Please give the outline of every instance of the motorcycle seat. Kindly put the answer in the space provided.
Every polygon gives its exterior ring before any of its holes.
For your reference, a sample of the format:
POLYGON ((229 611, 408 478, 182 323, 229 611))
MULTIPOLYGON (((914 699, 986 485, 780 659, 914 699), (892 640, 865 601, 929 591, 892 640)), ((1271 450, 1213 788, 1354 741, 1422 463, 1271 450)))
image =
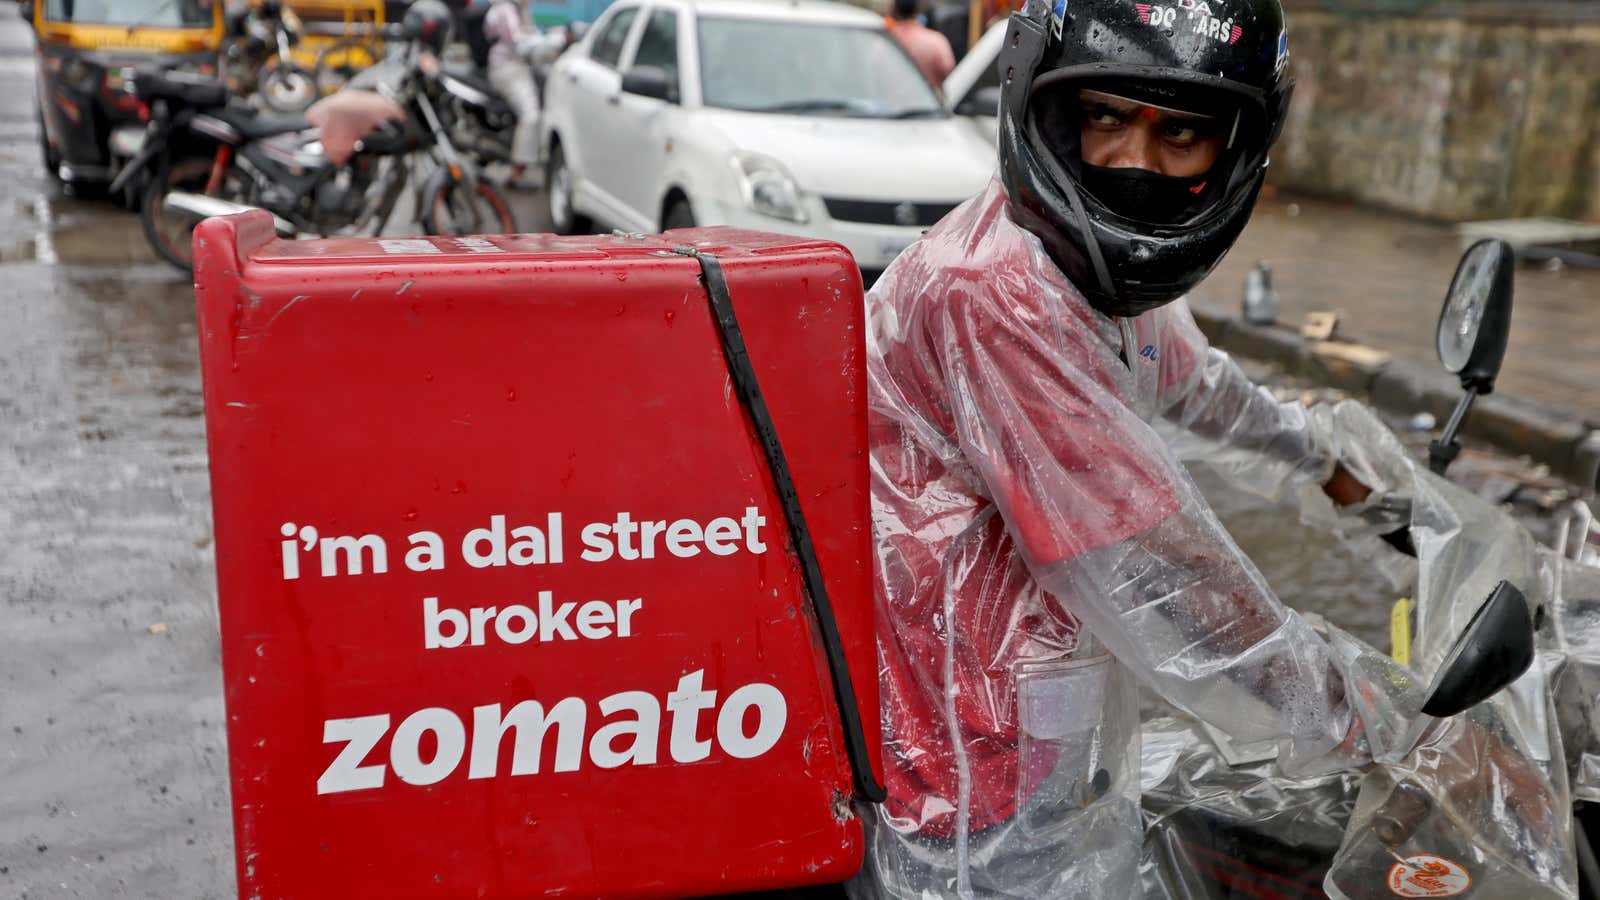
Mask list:
POLYGON ((487 78, 479 74, 473 67, 456 64, 446 64, 443 69, 446 74, 483 93, 489 98, 491 112, 512 112, 510 105, 487 78))
POLYGON ((312 127, 303 114, 264 112, 244 105, 232 105, 215 113, 216 117, 226 122, 238 131, 248 141, 305 130, 312 127))
POLYGON ((133 93, 143 100, 174 100, 189 106, 204 107, 222 106, 227 103, 229 93, 226 86, 214 78, 203 78, 151 69, 145 69, 136 73, 133 83, 133 93))

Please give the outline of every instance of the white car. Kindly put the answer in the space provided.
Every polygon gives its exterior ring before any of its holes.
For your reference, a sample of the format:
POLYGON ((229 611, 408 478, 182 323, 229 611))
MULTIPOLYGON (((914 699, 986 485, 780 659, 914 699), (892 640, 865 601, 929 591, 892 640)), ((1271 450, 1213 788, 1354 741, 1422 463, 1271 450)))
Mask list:
POLYGON ((943 91, 956 115, 967 120, 970 126, 985 140, 992 144, 997 142, 998 117, 1001 89, 997 60, 1007 29, 1007 23, 1003 20, 989 28, 969 50, 943 83, 943 91))
POLYGON ((985 186, 997 167, 994 144, 949 110, 886 29, 882 18, 859 8, 817 0, 618 0, 552 68, 540 127, 551 218, 558 231, 578 232, 595 223, 636 233, 715 224, 829 239, 848 247, 869 279, 943 215, 985 186))

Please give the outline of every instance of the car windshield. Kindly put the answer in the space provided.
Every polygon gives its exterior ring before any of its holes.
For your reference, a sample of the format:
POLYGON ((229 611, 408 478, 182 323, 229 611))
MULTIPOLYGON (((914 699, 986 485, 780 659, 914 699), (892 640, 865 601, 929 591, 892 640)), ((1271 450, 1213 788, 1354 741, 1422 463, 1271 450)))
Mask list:
POLYGON ((223 0, 47 0, 44 11, 45 18, 53 22, 88 24, 103 24, 136 27, 207 27, 213 23, 213 4, 223 0))
POLYGON ((911 60, 888 33, 879 28, 760 19, 704 17, 697 22, 703 99, 706 106, 761 112, 889 118, 935 117, 944 115, 940 100, 911 60))

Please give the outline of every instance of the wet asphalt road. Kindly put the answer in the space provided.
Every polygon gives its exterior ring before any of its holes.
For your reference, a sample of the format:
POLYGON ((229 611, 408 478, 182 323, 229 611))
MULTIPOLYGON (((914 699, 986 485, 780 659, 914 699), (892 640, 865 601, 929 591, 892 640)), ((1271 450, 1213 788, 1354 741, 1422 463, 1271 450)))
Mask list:
POLYGON ((9 2, 0 8, 0 456, 0 766, 0 897, 202 897, 228 894, 232 866, 205 457, 191 289, 148 252, 136 218, 107 204, 66 199, 48 183, 40 161, 33 112, 33 61, 30 36, 9 2))
MULTIPOLYGON (((70 197, 43 171, 34 116, 34 64, 31 33, 8 0, 0 3, 0 898, 225 897, 235 892, 208 486, 193 296, 188 280, 152 256, 135 215, 104 199, 70 197)), ((516 209, 525 227, 540 228, 535 197, 524 196, 516 209)))
MULTIPOLYGON (((192 291, 188 282, 152 257, 134 216, 107 201, 69 197, 43 173, 34 123, 31 36, 8 1, 0 4, 0 898, 111 897, 197 898, 233 896, 235 888, 205 446, 192 291)), ((1283 594, 1379 640, 1390 597, 1385 583, 1348 551, 1306 555, 1304 546, 1326 542, 1286 518, 1231 501, 1225 517, 1283 594)), ((516 210, 525 228, 539 230, 538 197, 524 196, 516 210)))

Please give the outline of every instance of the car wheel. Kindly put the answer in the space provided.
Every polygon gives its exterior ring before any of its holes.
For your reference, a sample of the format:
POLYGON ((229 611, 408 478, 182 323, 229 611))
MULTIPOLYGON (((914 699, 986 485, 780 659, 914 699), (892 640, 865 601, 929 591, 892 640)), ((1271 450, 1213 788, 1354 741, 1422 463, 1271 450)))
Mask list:
POLYGON ((546 172, 546 191, 549 214, 553 228, 557 233, 570 235, 588 232, 591 226, 589 219, 577 213, 574 207, 574 179, 564 157, 563 150, 559 142, 551 145, 546 172))
POLYGON ((61 182, 60 168, 61 164, 61 156, 58 150, 52 147, 49 142, 45 126, 42 109, 36 105, 36 124, 38 129, 41 157, 49 179, 57 183, 61 182))
POLYGON ((690 204, 686 198, 678 198, 669 206, 663 218, 661 227, 663 231, 691 228, 696 227, 696 223, 690 204))

